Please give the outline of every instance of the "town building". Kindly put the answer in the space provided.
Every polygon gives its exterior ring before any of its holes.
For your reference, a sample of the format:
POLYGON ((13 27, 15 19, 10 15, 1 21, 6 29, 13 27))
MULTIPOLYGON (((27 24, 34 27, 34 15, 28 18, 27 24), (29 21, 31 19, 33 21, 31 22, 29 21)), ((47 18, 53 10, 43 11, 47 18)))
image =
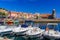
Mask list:
MULTIPOLYGON (((12 18, 12 19, 54 19, 56 17, 56 12, 55 12, 55 9, 52 10, 52 14, 40 14, 40 13, 35 13, 35 14, 32 14, 32 13, 25 13, 25 12, 15 12, 15 11, 7 11, 3 9, 0 9, 0 14, 2 13, 5 13, 7 18, 12 18), (8 14, 8 15, 7 14, 8 14)), ((1 15, 0 15, 1 16, 1 15)))

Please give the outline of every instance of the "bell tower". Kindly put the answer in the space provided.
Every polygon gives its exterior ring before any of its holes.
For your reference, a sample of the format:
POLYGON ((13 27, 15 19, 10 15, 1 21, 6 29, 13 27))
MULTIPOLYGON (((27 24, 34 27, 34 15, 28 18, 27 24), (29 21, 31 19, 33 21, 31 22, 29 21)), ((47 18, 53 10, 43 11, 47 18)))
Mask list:
POLYGON ((55 18, 56 18, 56 10, 54 8, 52 11, 52 17, 55 18))

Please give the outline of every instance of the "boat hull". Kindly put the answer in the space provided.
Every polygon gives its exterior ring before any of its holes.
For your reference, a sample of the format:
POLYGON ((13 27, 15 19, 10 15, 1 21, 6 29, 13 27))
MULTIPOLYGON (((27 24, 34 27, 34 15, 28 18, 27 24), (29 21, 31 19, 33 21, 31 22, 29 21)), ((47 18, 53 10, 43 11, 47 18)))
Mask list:
POLYGON ((54 36, 48 35, 44 35, 45 38, 54 39, 60 39, 60 36, 54 36))
POLYGON ((28 30, 20 32, 13 32, 13 35, 17 35, 18 37, 18 35, 23 36, 27 35, 24 33, 28 30))
POLYGON ((42 34, 37 34, 35 35, 26 35, 26 37, 34 38, 38 38, 42 37, 42 34))
POLYGON ((3 32, 0 32, 0 34, 1 36, 6 35, 12 34, 10 33, 13 31, 7 31, 3 32))

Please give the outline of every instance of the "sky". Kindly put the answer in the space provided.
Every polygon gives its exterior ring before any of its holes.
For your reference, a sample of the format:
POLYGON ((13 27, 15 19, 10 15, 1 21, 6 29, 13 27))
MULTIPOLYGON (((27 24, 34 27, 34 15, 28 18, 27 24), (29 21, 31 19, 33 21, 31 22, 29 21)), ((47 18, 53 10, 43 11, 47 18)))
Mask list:
POLYGON ((0 0, 0 8, 4 8, 10 11, 25 12, 32 13, 33 13, 37 12, 41 14, 46 14, 44 13, 48 14, 46 13, 52 14, 52 9, 56 9, 56 17, 59 18, 60 18, 60 0, 0 0))

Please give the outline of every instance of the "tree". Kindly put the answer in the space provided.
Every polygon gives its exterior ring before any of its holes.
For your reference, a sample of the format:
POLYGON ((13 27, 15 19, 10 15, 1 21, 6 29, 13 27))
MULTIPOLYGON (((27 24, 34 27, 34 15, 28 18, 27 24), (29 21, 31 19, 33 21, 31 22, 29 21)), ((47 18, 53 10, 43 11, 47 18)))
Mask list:
POLYGON ((2 16, 2 12, 0 12, 0 19, 2 16))
POLYGON ((7 17, 9 15, 4 12, 0 12, 0 17, 7 17))
POLYGON ((0 15, 2 15, 2 12, 0 12, 0 15))

